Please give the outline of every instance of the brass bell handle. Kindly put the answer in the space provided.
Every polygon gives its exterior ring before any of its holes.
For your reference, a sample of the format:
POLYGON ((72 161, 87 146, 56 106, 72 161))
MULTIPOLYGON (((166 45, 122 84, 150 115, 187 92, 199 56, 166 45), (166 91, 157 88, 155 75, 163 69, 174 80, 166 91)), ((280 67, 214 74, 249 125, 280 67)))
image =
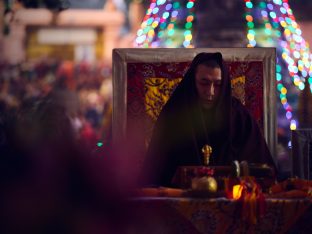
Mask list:
POLYGON ((209 164, 210 157, 212 152, 212 147, 206 144, 206 146, 205 144, 202 148, 203 158, 203 164, 206 166, 210 165, 209 164))

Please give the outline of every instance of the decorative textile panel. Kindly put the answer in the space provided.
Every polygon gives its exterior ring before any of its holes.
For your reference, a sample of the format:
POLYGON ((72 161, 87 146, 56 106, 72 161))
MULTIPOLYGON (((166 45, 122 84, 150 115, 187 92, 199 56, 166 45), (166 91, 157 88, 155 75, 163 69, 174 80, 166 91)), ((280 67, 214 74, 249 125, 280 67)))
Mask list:
POLYGON ((208 199, 200 198, 156 198, 146 198, 134 200, 132 205, 136 211, 136 218, 141 221, 137 225, 141 228, 144 222, 144 230, 140 229, 140 233, 150 233, 157 229, 156 233, 194 233, 198 234, 211 233, 232 233, 236 234, 247 233, 311 233, 312 226, 310 220, 312 209, 312 202, 308 199, 266 199, 266 207, 264 215, 258 216, 256 224, 252 224, 246 221, 241 214, 242 203, 239 201, 228 200, 223 198, 208 199))
MULTIPOLYGON (((144 134, 145 147, 147 146, 153 129, 154 124, 163 106, 169 98, 171 94, 182 78, 188 67, 191 62, 181 62, 177 63, 127 63, 127 132, 135 131, 139 134, 144 134)), ((231 76, 232 95, 238 98, 247 108, 257 121, 261 129, 263 130, 263 68, 263 63, 260 61, 237 61, 233 62, 226 62, 231 76)))

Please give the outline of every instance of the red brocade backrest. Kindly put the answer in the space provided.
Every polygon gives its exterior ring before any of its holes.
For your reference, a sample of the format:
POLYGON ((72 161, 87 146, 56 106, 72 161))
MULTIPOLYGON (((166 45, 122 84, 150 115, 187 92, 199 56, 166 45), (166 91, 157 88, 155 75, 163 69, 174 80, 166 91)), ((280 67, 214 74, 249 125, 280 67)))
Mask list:
POLYGON ((275 92, 274 88, 275 72, 275 50, 271 48, 262 49, 248 48, 215 48, 213 49, 116 49, 113 53, 113 90, 114 94, 113 117, 113 134, 114 140, 123 138, 135 145, 138 155, 144 155, 152 133, 154 124, 163 106, 169 98, 172 92, 181 80, 189 65, 195 55, 200 52, 221 52, 226 62, 231 77, 232 95, 238 98, 247 108, 257 121, 268 143, 270 149, 273 155, 275 151, 275 92))
MULTIPOLYGON (((163 106, 166 102, 175 88, 181 80, 190 63, 188 62, 182 62, 178 63, 127 63, 127 70, 128 77, 127 82, 127 114, 128 122, 134 118, 137 120, 151 122, 152 125, 156 120, 163 106)), ((248 109, 253 116, 258 122, 259 126, 263 129, 263 65, 261 61, 242 62, 235 61, 226 63, 229 70, 231 78, 232 95, 238 98, 248 109)))

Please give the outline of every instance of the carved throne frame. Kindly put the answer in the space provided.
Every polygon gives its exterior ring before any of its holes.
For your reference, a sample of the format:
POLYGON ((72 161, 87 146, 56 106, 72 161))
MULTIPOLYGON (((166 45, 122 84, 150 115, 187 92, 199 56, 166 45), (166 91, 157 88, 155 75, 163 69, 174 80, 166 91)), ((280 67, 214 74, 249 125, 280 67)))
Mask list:
POLYGON ((170 49, 160 48, 150 49, 133 48, 129 49, 113 49, 113 117, 112 121, 113 141, 116 142, 122 139, 134 140, 127 134, 130 132, 137 132, 137 135, 143 135, 144 138, 135 142, 143 145, 140 152, 144 152, 148 143, 145 138, 149 135, 152 130, 152 126, 160 111, 161 107, 166 101, 173 90, 181 79, 188 66, 197 53, 204 52, 221 52, 225 61, 228 65, 231 77, 232 95, 238 97, 256 119, 263 133, 264 137, 273 156, 275 159, 277 138, 276 131, 276 89, 275 78, 276 52, 275 48, 200 48, 190 49, 178 48, 170 49))

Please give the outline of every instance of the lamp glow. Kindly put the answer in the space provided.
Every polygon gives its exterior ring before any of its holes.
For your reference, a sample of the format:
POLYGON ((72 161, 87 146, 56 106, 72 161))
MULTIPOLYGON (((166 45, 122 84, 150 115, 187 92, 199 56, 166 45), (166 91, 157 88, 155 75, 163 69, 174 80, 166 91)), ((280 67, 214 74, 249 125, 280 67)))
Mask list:
POLYGON ((233 188, 232 192, 233 198, 234 200, 238 200, 241 196, 242 194, 243 186, 239 184, 240 185, 234 185, 233 188))

